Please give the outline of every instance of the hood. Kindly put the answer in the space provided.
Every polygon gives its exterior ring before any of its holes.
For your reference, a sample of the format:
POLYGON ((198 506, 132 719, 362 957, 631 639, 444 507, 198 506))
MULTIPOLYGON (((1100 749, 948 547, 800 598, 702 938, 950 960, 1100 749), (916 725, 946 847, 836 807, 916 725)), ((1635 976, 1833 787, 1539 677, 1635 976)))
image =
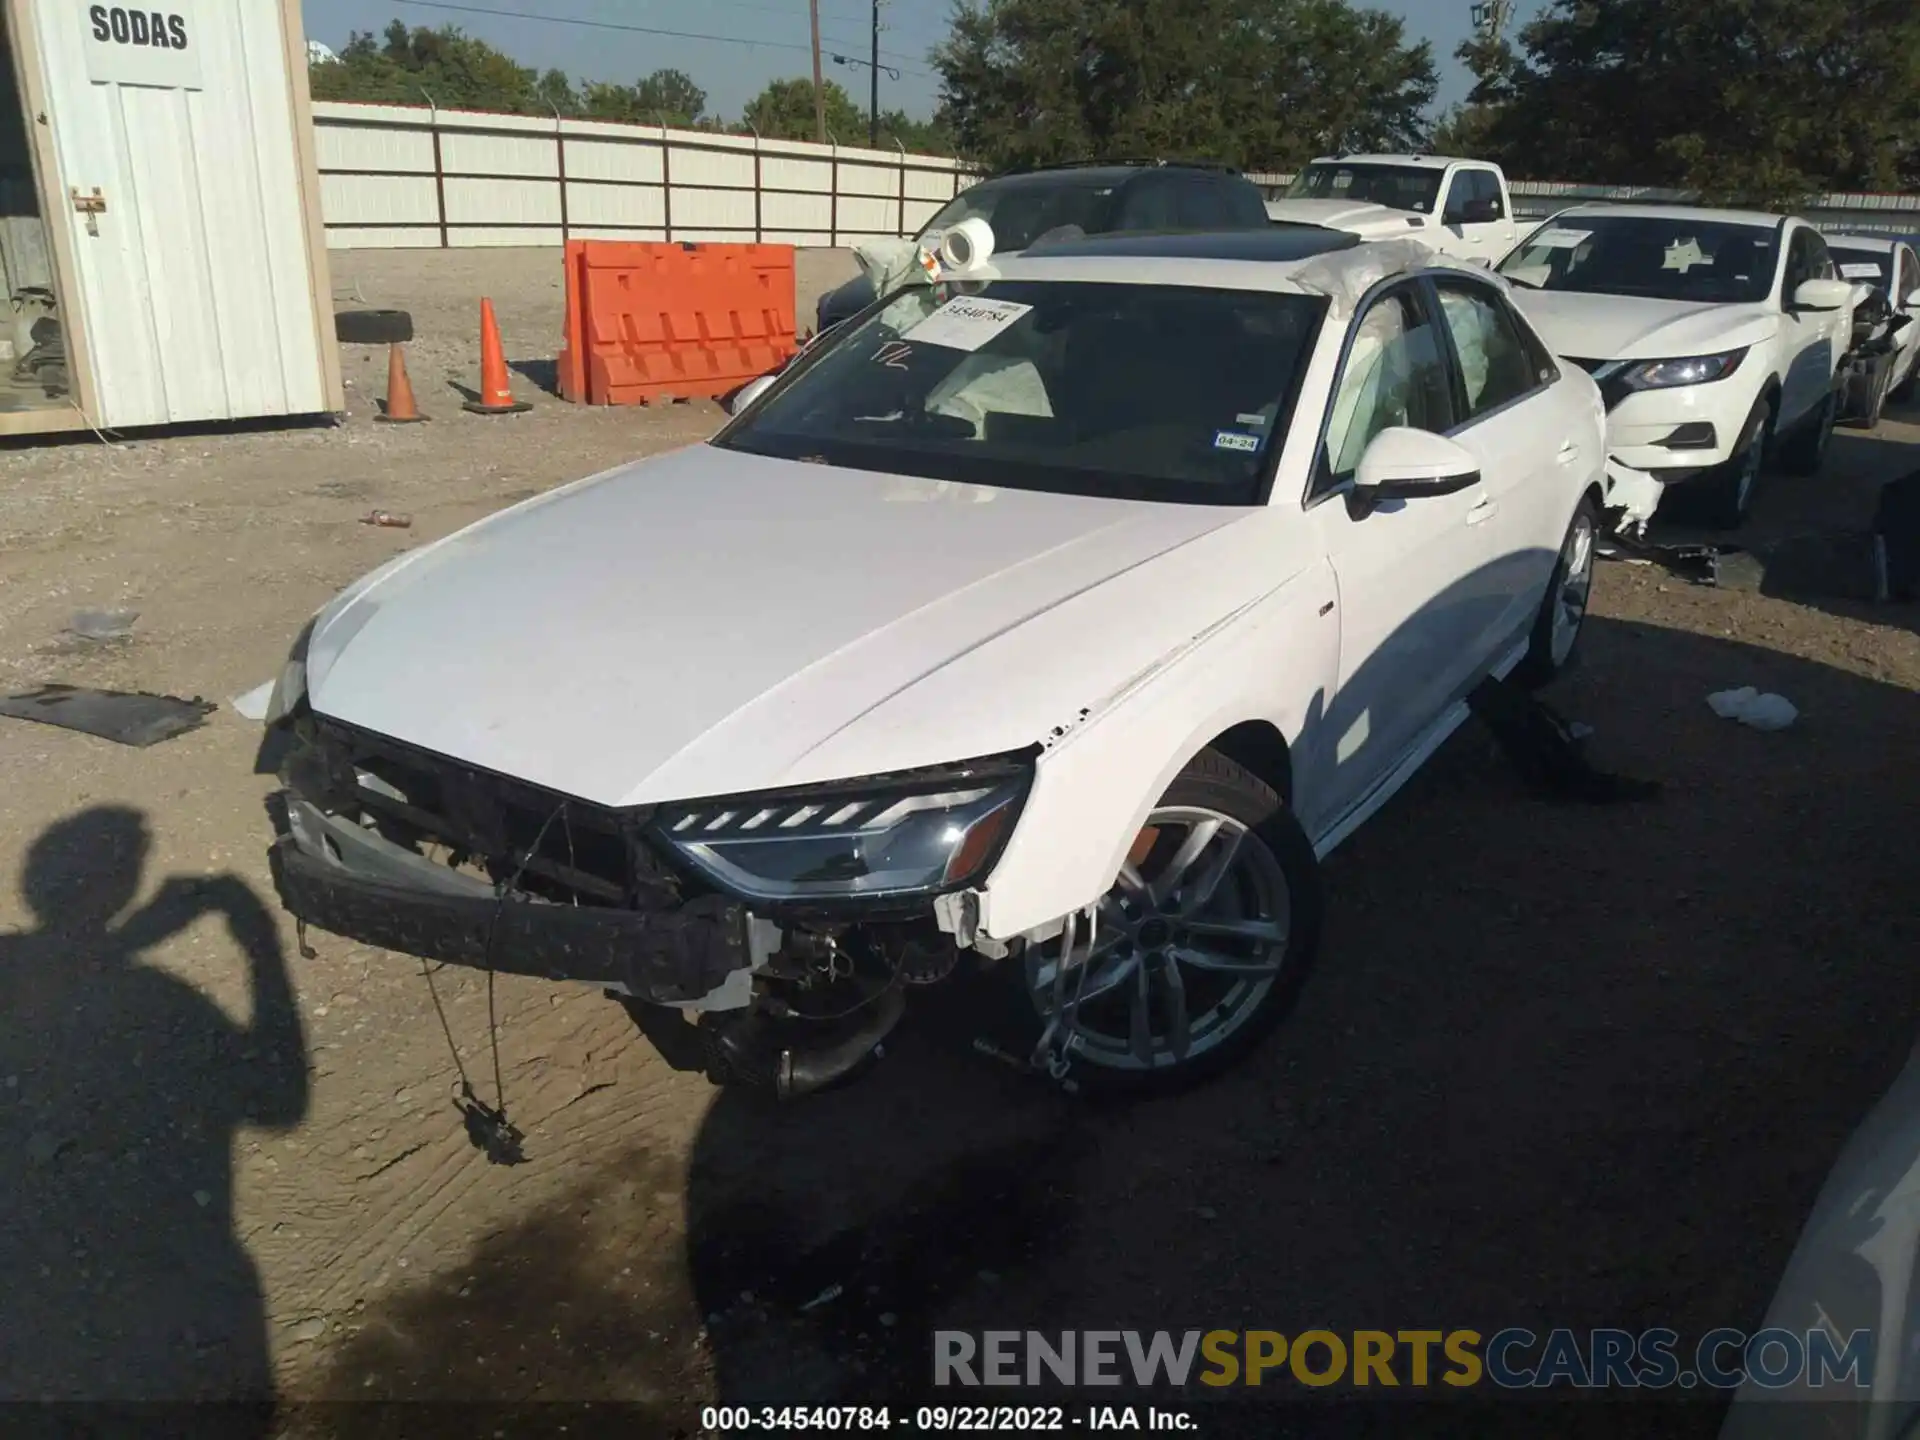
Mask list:
POLYGON ((1291 574, 1270 543, 1265 563, 1229 562, 1195 542, 1269 512, 1099 499, 960 485, 758 457, 702 445, 610 472, 503 512, 400 561, 347 592, 319 618, 308 652, 309 699, 319 714, 601 805, 625 805, 809 783, 1021 749, 1244 602, 1240 589, 1271 590, 1291 574))
POLYGON ((1406 211, 1395 210, 1376 203, 1321 199, 1285 199, 1266 202, 1266 209, 1271 221, 1309 224, 1360 235, 1368 239, 1405 238, 1431 228, 1431 218, 1406 211))
POLYGON ((1615 295, 1533 290, 1516 284, 1509 293, 1552 350, 1561 355, 1597 360, 1661 359, 1710 354, 1760 343, 1773 335, 1777 317, 1762 304, 1737 305, 1672 301, 1615 295))

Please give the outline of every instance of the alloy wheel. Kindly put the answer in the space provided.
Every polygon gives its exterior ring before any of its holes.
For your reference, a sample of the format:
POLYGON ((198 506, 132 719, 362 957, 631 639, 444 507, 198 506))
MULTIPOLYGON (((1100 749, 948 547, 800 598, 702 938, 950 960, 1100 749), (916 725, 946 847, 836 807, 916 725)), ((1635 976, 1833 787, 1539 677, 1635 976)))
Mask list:
POLYGON ((1068 1034, 1068 1051, 1091 1064, 1122 1070, 1168 1069, 1188 1062, 1224 1043, 1249 1021, 1274 985, 1287 956, 1290 924, 1290 891, 1279 861, 1258 832, 1218 810, 1192 806, 1161 806, 1148 817, 1114 886, 1096 907, 1091 944, 1083 930, 1063 968, 1059 940, 1029 952, 1026 977, 1032 1001, 1043 1019, 1058 1019, 1068 1034))
POLYGON ((1595 532, 1592 520, 1583 509, 1570 529, 1562 557, 1561 583, 1554 604, 1551 633, 1551 658, 1556 668, 1564 664, 1572 652, 1585 618, 1591 591, 1595 553, 1595 532))

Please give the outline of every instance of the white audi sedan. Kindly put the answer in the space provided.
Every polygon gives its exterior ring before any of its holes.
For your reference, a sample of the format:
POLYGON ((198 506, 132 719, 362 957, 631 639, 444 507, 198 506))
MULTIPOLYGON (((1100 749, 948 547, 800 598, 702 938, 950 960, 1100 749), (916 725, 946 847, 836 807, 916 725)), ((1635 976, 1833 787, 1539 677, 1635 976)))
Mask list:
POLYGON ((285 907, 318 929, 447 963, 593 983, 614 992, 666 1050, 690 1039, 710 1073, 800 1095, 846 1075, 872 1053, 915 990, 946 982, 998 997, 1028 1059, 1085 1087, 1172 1087, 1227 1066, 1284 1015, 1315 955, 1321 910, 1319 860, 1373 814, 1464 719, 1466 694, 1490 675, 1545 681, 1571 660, 1585 611, 1605 447, 1595 383, 1552 357, 1487 270, 1449 267, 1424 248, 1298 227, 1232 234, 1088 239, 971 267, 887 295, 776 379, 708 442, 581 480, 392 560, 316 615, 274 685, 267 720, 285 757, 272 869, 285 907))

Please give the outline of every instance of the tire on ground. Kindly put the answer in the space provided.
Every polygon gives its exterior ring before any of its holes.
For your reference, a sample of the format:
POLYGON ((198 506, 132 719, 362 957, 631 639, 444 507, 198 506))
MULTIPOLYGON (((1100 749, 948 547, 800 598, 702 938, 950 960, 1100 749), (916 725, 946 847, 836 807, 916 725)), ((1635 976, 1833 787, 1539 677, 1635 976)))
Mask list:
MULTIPOLYGON (((1279 866, 1288 888, 1289 922, 1286 954, 1273 985, 1237 1030, 1218 1045, 1183 1064, 1146 1070, 1122 1070, 1075 1058, 1068 1078, 1089 1098, 1139 1098, 1176 1093, 1214 1078, 1244 1059, 1291 1011, 1316 959, 1324 910, 1324 894, 1319 862, 1301 824, 1270 787, 1246 769, 1209 748, 1195 756, 1169 786, 1158 805, 1209 807, 1249 825, 1249 835, 1265 843, 1279 866)), ((994 967, 1009 1018, 1008 1045, 1023 1059, 1041 1035, 1041 1020, 1025 985, 1025 964, 1018 954, 994 967)))
POLYGON ((1590 526, 1596 546, 1600 535, 1600 512, 1594 497, 1587 493, 1581 499, 1571 520, 1545 594, 1529 635, 1528 651, 1514 673, 1515 681, 1530 690, 1540 688, 1576 665, 1580 652, 1580 639, 1584 632, 1584 620, 1566 657, 1556 665, 1552 655, 1553 621, 1568 567, 1568 542, 1583 519, 1590 526))
POLYGON ((415 334, 410 312, 395 309, 339 310, 335 316, 336 339, 342 343, 379 345, 410 342, 415 334))

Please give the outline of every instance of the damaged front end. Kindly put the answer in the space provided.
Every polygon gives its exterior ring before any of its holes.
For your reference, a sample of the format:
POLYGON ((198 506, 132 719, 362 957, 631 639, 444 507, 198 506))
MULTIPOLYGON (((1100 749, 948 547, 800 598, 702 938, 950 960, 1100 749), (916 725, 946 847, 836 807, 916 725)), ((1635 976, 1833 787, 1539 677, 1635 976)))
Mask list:
POLYGON ((271 868, 282 903, 303 925, 443 964, 598 985, 623 1003, 671 1065, 796 1096, 824 1087, 862 1065, 903 1016, 905 987, 943 981, 959 967, 964 953, 936 919, 935 903, 979 882, 1000 854, 1031 783, 1031 756, 1009 757, 770 794, 616 809, 557 794, 319 716, 304 707, 274 726, 282 745, 271 868))

